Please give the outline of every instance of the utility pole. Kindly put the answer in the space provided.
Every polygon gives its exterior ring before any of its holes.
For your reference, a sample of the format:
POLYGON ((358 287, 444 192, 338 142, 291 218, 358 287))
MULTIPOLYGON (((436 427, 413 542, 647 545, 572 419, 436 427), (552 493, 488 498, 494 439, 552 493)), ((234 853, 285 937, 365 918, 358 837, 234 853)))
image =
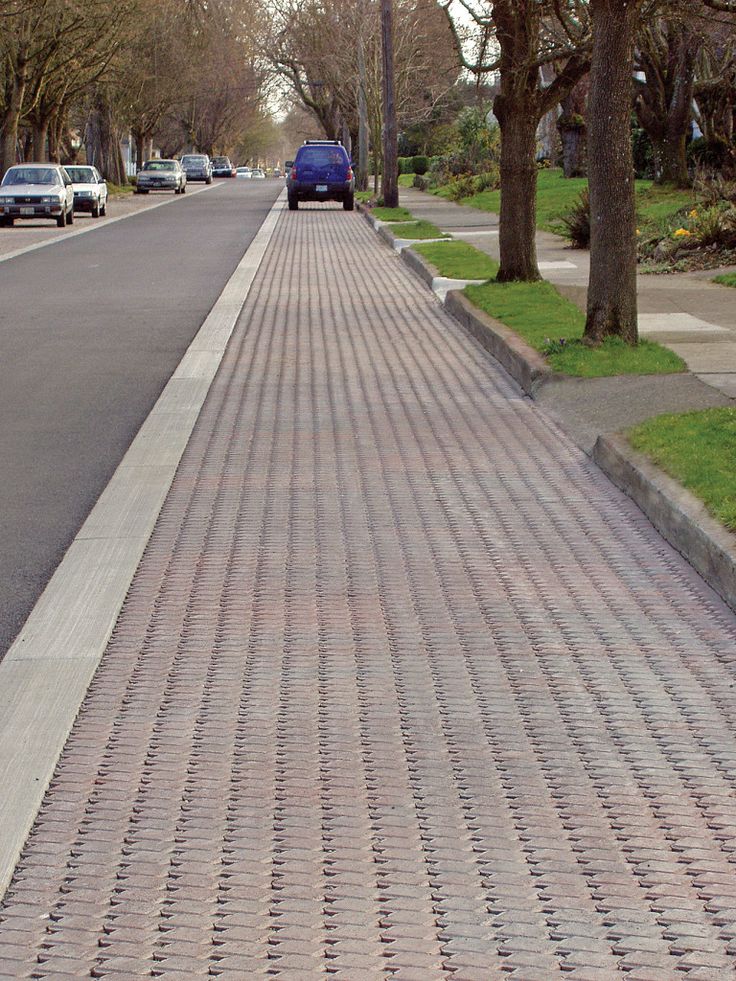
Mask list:
POLYGON ((383 63, 383 103, 384 117, 383 140, 383 201, 385 207, 397 207, 399 203, 398 192, 398 131, 396 115, 393 39, 393 0, 381 0, 382 47, 383 63))

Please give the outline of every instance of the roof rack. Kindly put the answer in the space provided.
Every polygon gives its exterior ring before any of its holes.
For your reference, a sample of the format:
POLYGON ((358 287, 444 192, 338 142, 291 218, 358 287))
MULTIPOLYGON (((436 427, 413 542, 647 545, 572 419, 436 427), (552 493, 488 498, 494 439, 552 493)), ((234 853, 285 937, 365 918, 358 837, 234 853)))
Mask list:
POLYGON ((324 140, 308 139, 304 141, 304 145, 310 145, 314 144, 321 145, 342 145, 339 140, 324 140))

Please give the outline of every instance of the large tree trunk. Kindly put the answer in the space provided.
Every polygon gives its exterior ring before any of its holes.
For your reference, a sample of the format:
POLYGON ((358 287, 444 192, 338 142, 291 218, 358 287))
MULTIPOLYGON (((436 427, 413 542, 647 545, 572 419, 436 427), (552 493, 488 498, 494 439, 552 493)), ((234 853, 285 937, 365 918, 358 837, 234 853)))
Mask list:
POLYGON ((384 121, 382 194, 385 207, 399 207, 398 183, 398 132, 395 97, 395 81, 393 35, 393 0, 381 0, 383 76, 383 113, 384 121))
POLYGON ((103 94, 99 93, 89 119, 86 135, 87 162, 97 167, 106 179, 117 184, 125 184, 127 180, 120 144, 120 135, 112 117, 112 112, 103 94))
POLYGON ((16 75, 10 87, 10 98, 3 122, 2 151, 2 173, 16 162, 17 152, 18 131, 26 85, 24 73, 20 77, 16 75))
POLYGON ((587 143, 585 114, 588 88, 587 81, 583 79, 560 103, 561 113, 557 121, 562 150, 562 167, 565 178, 585 176, 587 163, 586 158, 587 143))
POLYGON ((497 278, 499 282, 514 281, 534 281, 540 279, 536 251, 536 188, 537 170, 535 160, 536 134, 538 114, 521 105, 506 103, 498 96, 493 107, 501 128, 501 155, 500 162, 501 196, 499 237, 500 267, 497 278))
POLYGON ((358 40, 358 65, 359 73, 358 96, 358 167, 356 183, 356 188, 360 191, 366 191, 368 187, 368 176, 369 134, 366 89, 367 82, 365 61, 364 42, 361 34, 358 40))
POLYGON ((47 158, 47 141, 49 129, 49 122, 48 118, 40 117, 35 120, 32 126, 33 158, 34 162, 41 162, 51 158, 50 152, 47 158))
POLYGON ((686 132, 669 132, 661 139, 653 140, 655 183, 660 185, 671 184, 684 188, 689 187, 691 183, 689 175, 687 163, 686 142, 687 136, 686 132))
POLYGON ((638 12, 638 3, 621 4, 619 0, 591 0, 593 43, 588 125, 591 223, 590 271, 585 332, 585 342, 596 345, 609 336, 617 336, 634 345, 638 341, 636 280, 635 190, 630 128, 630 116, 632 89, 634 28, 638 12))

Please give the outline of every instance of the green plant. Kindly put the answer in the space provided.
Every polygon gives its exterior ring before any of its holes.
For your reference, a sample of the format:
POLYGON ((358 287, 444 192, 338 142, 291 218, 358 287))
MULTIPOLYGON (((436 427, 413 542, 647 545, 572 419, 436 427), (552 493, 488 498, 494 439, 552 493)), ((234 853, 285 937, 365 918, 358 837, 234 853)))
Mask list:
POLYGON ((559 220, 565 236, 575 248, 587 249, 590 244, 591 223, 590 218, 590 200, 587 186, 581 192, 572 209, 559 220))
POLYGON ((680 372, 686 370, 683 361, 669 349, 644 339, 633 348, 617 338, 611 338, 598 347, 593 348, 582 343, 585 315, 570 301, 565 298, 547 281, 501 284, 491 281, 484 284, 467 286, 464 292, 473 303, 491 316, 504 323, 526 340, 535 349, 546 356, 551 368, 556 371, 582 377, 598 377, 622 374, 647 374, 680 372))
POLYGON ((424 191, 428 190, 430 184, 429 180, 426 176, 415 174, 413 180, 412 186, 420 190, 424 191))
POLYGON ((412 158, 412 167, 415 174, 422 176, 426 174, 429 168, 429 161, 427 157, 419 155, 412 158))
POLYGON ((486 280, 496 275, 499 264, 489 256, 467 243, 450 240, 443 242, 428 243, 412 246, 413 250, 429 261, 437 270, 439 275, 454 279, 486 280))
POLYGON ((404 224, 398 223, 393 225, 391 231, 398 238, 421 240, 428 239, 439 239, 449 237, 433 224, 427 221, 422 220, 415 223, 410 223, 404 224))
POLYGON ((382 207, 374 207, 371 214, 380 221, 391 222, 405 222, 413 219, 413 216, 408 209, 401 207, 390 208, 382 207))
POLYGON ((633 448, 643 453, 702 500, 712 514, 728 528, 736 531, 736 416, 736 408, 723 407, 678 414, 666 414, 648 420, 628 432, 628 438, 633 448))
POLYGON ((714 282, 729 287, 736 288, 736 273, 729 273, 714 277, 714 282))

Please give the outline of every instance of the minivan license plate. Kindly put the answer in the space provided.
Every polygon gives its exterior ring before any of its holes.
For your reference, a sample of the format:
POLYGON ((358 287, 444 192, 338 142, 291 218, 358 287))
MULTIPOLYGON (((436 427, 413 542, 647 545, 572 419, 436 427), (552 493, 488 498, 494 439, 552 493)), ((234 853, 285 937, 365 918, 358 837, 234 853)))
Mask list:
POLYGON ((20 214, 23 215, 33 215, 34 213, 34 208, 32 207, 21 207, 20 210, 20 214))
POLYGON ((327 185, 322 184, 318 184, 317 186, 316 184, 316 192, 319 193, 326 193, 328 189, 327 185))

